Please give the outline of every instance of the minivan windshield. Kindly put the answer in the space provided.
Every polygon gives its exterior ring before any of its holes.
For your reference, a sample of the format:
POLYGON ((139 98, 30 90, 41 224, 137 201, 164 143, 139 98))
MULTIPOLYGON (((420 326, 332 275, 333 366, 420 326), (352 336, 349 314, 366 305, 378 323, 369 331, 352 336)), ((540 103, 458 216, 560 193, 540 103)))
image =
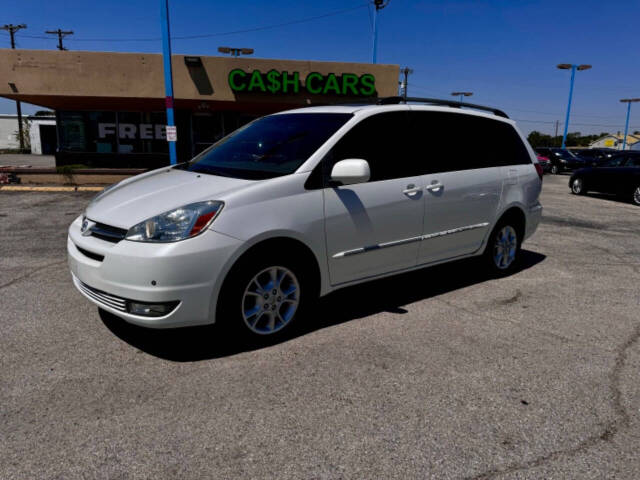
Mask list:
POLYGON ((298 168, 343 125, 351 118, 352 114, 342 113, 291 113, 267 116, 256 120, 230 134, 190 161, 175 167, 194 172, 253 180, 266 179, 293 173, 298 168))

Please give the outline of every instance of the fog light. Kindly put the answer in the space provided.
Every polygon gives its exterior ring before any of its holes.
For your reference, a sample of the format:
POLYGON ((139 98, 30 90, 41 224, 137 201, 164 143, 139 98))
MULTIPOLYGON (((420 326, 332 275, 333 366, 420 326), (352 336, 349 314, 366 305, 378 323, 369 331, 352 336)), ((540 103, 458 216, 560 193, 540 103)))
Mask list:
POLYGON ((136 315, 152 317, 158 317, 166 315, 173 311, 178 304, 178 301, 161 303, 150 304, 131 301, 128 304, 128 309, 129 313, 136 315))

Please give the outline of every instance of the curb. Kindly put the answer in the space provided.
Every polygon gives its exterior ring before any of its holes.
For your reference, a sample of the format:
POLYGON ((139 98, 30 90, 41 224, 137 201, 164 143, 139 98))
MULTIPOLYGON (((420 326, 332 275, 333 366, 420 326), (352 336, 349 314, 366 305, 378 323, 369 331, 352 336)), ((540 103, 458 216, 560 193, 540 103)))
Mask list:
POLYGON ((30 186, 0 185, 0 191, 25 192, 31 191, 38 192, 97 192, 102 191, 105 187, 91 186, 41 186, 30 186))

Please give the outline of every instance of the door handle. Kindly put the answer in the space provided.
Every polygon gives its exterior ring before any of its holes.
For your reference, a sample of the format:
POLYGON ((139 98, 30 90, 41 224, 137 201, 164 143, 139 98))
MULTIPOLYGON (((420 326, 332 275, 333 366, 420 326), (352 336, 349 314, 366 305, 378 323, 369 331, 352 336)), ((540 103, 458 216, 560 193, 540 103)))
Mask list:
POLYGON ((426 186, 426 190, 431 191, 435 191, 433 192, 440 190, 444 186, 443 184, 439 182, 435 182, 426 186))
POLYGON ((420 192, 422 188, 413 184, 409 184, 411 185, 407 185, 406 189, 403 190, 402 193, 409 196, 413 196, 420 192))

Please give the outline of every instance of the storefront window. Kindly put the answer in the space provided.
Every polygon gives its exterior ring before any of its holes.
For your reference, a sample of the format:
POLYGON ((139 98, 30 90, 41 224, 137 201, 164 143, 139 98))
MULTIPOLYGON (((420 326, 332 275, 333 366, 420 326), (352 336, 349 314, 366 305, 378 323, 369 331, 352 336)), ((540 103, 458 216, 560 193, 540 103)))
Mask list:
POLYGON ((87 151, 99 153, 110 153, 117 152, 117 135, 116 114, 113 112, 86 112, 87 120, 87 151))
POLYGON ((103 112, 59 112, 60 124, 61 150, 97 153, 168 153, 165 130, 166 116, 163 112, 103 112))
POLYGON ((62 150, 73 151, 87 151, 85 121, 83 114, 78 112, 59 112, 60 134, 60 147, 62 150))
POLYGON ((146 153, 168 153, 168 143, 166 140, 165 123, 166 125, 166 114, 163 112, 143 112, 142 117, 138 132, 141 142, 141 152, 146 153))
POLYGON ((198 154, 220 139, 224 136, 224 127, 222 114, 219 112, 208 112, 204 113, 194 113, 192 117, 192 128, 194 149, 194 154, 198 154))

